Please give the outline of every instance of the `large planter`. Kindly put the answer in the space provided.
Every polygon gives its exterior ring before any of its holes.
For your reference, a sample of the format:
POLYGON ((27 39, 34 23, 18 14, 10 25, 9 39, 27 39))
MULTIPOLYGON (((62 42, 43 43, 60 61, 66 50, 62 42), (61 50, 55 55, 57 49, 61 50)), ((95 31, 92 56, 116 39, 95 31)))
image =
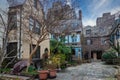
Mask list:
POLYGON ((50 69, 49 72, 49 78, 51 79, 56 78, 57 75, 56 72, 57 74, 56 70, 54 70, 50 69))
POLYGON ((39 72, 39 79, 42 80, 47 80, 49 71, 47 70, 42 70, 37 72, 39 72))

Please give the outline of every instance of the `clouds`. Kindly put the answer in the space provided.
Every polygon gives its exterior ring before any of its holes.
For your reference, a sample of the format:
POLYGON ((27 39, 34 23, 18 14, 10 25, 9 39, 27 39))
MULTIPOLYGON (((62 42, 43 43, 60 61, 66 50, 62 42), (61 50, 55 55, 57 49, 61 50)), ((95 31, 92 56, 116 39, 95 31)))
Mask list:
POLYGON ((100 1, 96 0, 92 0, 91 4, 87 6, 89 7, 90 6, 92 12, 100 10, 107 7, 110 3, 111 5, 111 1, 113 0, 98 0, 100 1))
POLYGON ((88 20, 83 20, 84 25, 83 23, 84 26, 90 25, 91 26, 95 26, 96 22, 95 19, 86 19, 88 20))
POLYGON ((66 4, 70 6, 71 6, 71 0, 66 0, 66 4))
POLYGON ((87 1, 88 1, 90 2, 84 6, 86 6, 86 9, 84 7, 83 11, 82 9, 84 17, 83 18, 83 25, 95 25, 96 21, 97 16, 98 17, 101 17, 103 13, 108 12, 115 13, 120 10, 120 4, 119 6, 120 0, 89 0, 91 1, 87 0, 84 0, 87 1), (87 14, 85 13, 86 11, 85 10, 87 10, 87 14))
MULTIPOLYGON (((93 26, 96 25, 96 18, 101 15, 103 11, 104 11, 107 6, 108 8, 108 6, 111 2, 111 0, 98 0, 100 1, 96 0, 91 0, 91 3, 88 5, 87 10, 89 10, 89 12, 91 15, 90 14, 89 19, 83 20, 83 24, 85 25, 89 25, 93 26)), ((87 17, 88 17, 88 16, 87 15, 87 17)))

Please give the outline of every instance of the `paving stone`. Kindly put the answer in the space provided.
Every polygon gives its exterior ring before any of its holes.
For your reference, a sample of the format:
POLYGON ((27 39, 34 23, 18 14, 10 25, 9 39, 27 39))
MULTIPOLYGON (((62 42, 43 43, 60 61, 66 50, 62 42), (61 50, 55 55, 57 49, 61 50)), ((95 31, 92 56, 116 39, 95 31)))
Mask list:
POLYGON ((70 67, 66 69, 66 72, 62 73, 57 73, 57 78, 55 79, 51 79, 54 80, 118 80, 115 78, 114 77, 117 69, 113 68, 113 66, 109 65, 105 65, 101 62, 94 62, 92 63, 88 63, 84 64, 74 67, 70 67))

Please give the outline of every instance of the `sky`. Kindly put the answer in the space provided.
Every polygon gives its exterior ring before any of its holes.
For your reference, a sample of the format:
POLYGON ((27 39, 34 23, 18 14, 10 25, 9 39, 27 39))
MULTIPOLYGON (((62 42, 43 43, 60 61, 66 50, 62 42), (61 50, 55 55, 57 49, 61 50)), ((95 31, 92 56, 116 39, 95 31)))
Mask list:
MULTIPOLYGON (((67 0, 68 2, 68 4, 70 4, 74 7, 76 7, 76 11, 77 10, 81 9, 82 10, 82 14, 83 24, 85 26, 89 25, 93 26, 96 25, 96 21, 97 17, 101 17, 103 13, 110 12, 113 14, 119 11, 120 11, 120 0, 67 0)), ((0 8, 6 9, 7 5, 6 0, 0 0, 0 8)))
POLYGON ((0 8, 4 9, 3 10, 7 8, 8 6, 8 4, 6 0, 0 0, 0 8))
POLYGON ((113 14, 119 11, 120 11, 120 0, 78 0, 77 4, 81 5, 80 6, 79 10, 80 8, 82 11, 83 20, 83 24, 84 26, 89 25, 93 26, 96 25, 96 21, 97 17, 101 17, 103 13, 110 12, 112 13, 110 14, 113 14))

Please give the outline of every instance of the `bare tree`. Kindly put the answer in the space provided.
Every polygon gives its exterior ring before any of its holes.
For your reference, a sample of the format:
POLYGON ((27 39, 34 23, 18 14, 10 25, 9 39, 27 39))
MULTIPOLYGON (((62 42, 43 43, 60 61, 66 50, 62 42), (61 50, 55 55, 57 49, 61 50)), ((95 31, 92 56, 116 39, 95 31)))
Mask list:
MULTIPOLYGON (((50 0, 43 0, 43 4, 46 6, 41 6, 40 10, 39 8, 37 13, 36 9, 35 11, 34 9, 31 1, 29 0, 28 1, 28 3, 20 7, 19 9, 19 7, 16 9, 19 13, 22 9, 22 13, 25 14, 20 16, 22 16, 22 20, 17 20, 18 23, 19 21, 21 26, 22 24, 21 30, 25 36, 24 36, 26 41, 28 41, 31 45, 34 41, 36 43, 34 49, 33 47, 30 53, 28 61, 29 61, 28 66, 29 66, 32 61, 33 56, 36 54, 36 51, 40 44, 44 41, 50 39, 49 34, 52 33, 57 33, 58 36, 60 36, 64 34, 62 33, 66 34, 70 32, 72 28, 73 29, 75 29, 71 27, 71 22, 73 21, 69 19, 76 19, 75 15, 71 14, 71 12, 75 13, 74 10, 69 7, 69 5, 64 5, 62 3, 62 7, 64 6, 64 8, 60 8, 60 9, 54 11, 55 14, 49 14, 51 15, 48 17, 47 15, 46 17, 46 13, 50 13, 47 7, 49 7, 50 6, 48 2, 50 0), (40 27, 40 32, 37 36, 36 33, 33 31, 35 30, 31 30, 28 28, 28 24, 25 23, 27 23, 30 16, 31 14, 34 19, 38 19, 37 20, 40 24, 41 22, 40 27), (71 9, 67 12, 66 13, 66 9, 71 9), (54 15, 54 17, 53 19, 51 16, 54 15), (66 27, 64 27, 64 25, 65 23, 66 27), (50 19, 49 17, 50 17, 51 17, 50 19)), ((8 24, 4 24, 4 21, 3 24, 5 26, 7 31, 6 30, 5 40, 4 45, 5 43, 5 51, 6 49, 6 48, 8 37, 9 34, 12 29, 7 29, 10 24, 9 23, 11 22, 8 22, 8 24)), ((52 4, 57 6, 61 4, 61 2, 58 0, 58 4, 52 4)), ((4 51, 4 55, 1 56, 3 56, 7 55, 6 54, 4 51)), ((2 62, 3 62, 4 58, 3 60, 0 60, 2 62)), ((2 17, 1 19, 3 19, 2 17)))
POLYGON ((118 37, 120 36, 119 33, 120 22, 116 23, 118 22, 116 21, 113 26, 114 26, 114 28, 110 34, 111 35, 109 35, 111 39, 109 39, 109 43, 112 48, 117 51, 118 55, 120 54, 120 43, 118 39, 114 38, 115 36, 118 37))
MULTIPOLYGON (((55 4, 54 2, 52 6, 54 6, 52 7, 59 6, 55 8, 58 8, 53 10, 51 9, 46 10, 48 11, 44 10, 43 10, 42 14, 43 13, 42 23, 41 21, 39 21, 41 24, 41 30, 40 34, 36 37, 35 38, 34 33, 28 30, 29 31, 23 31, 28 33, 25 34, 29 35, 28 39, 29 38, 32 44, 33 39, 34 41, 35 39, 37 43, 36 44, 35 48, 33 48, 30 54, 28 67, 32 61, 33 54, 34 56, 35 54, 35 53, 40 43, 44 41, 45 40, 49 39, 49 34, 54 34, 59 37, 60 36, 64 35, 63 34, 65 35, 69 33, 73 30, 76 29, 75 27, 71 26, 71 23, 74 21, 71 19, 76 19, 76 17, 74 9, 73 9, 68 5, 64 5, 61 3, 62 2, 58 0, 55 4), (62 7, 59 7, 60 6, 62 7), (67 10, 69 11, 66 11, 67 10)), ((44 0, 43 2, 45 6, 44 5, 45 9, 50 6, 48 3, 49 0, 44 0)), ((32 7, 31 5, 31 12, 33 12, 32 7)), ((81 26, 79 25, 78 25, 79 27, 81 26)))
MULTIPOLYGON (((8 16, 7 10, 2 10, 2 8, 0 8, 0 27, 1 29, 0 34, 3 36, 0 37, 3 41, 2 46, 0 52, 0 69, 1 67, 3 62, 6 58, 10 58, 7 56, 9 55, 13 52, 12 51, 8 54, 6 53, 7 47, 8 35, 9 33, 13 27, 11 27, 11 29, 8 29, 9 24, 11 21, 10 19, 8 23, 7 21, 9 20, 7 20, 8 16)), ((7 67, 13 60, 9 63, 7 63, 9 64, 5 66, 7 67)))

